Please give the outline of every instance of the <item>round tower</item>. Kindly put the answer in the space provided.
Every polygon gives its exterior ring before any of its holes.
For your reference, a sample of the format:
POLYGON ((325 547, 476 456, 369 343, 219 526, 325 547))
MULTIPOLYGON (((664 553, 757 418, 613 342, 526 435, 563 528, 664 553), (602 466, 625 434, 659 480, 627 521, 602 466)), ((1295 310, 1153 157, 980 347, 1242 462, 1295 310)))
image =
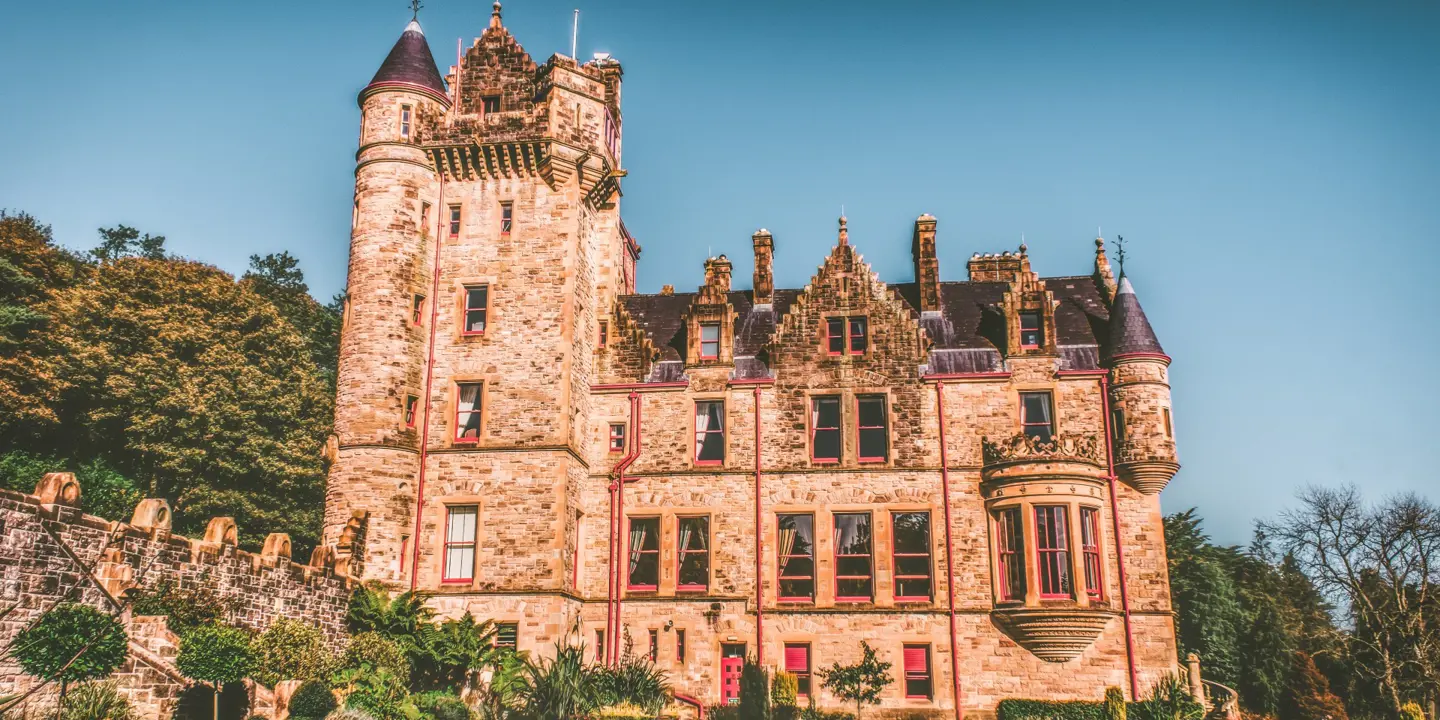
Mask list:
POLYGON ((1140 304, 1130 281, 1122 272, 1110 310, 1108 339, 1104 351, 1110 374, 1111 421, 1117 470, 1122 479, 1144 494, 1151 495, 1159 493, 1178 470, 1168 373, 1169 358, 1164 352, 1140 304))
POLYGON ((408 570, 402 557, 409 542, 423 412, 424 373, 431 320, 431 278, 436 235, 445 222, 438 179, 419 141, 438 124, 451 103, 419 22, 412 19, 358 100, 362 111, 357 162, 346 305, 340 346, 335 426, 337 445, 328 477, 324 537, 326 543, 338 543, 355 509, 370 513, 364 539, 364 557, 354 558, 366 579, 400 580, 408 570))

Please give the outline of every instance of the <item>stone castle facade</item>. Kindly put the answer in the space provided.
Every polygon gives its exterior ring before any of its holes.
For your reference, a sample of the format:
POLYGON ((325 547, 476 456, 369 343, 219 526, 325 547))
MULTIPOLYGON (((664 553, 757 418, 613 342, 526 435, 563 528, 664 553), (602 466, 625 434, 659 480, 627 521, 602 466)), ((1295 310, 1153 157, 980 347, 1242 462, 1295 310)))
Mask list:
POLYGON ((324 541, 351 550, 350 573, 431 594, 437 610, 496 620, 520 649, 542 655, 567 635, 603 662, 625 651, 652 655, 685 700, 714 705, 733 697, 741 656, 797 673, 813 704, 838 705, 813 672, 858 658, 862 639, 894 666, 879 714, 898 717, 989 714, 1003 697, 1099 698, 1106 685, 1141 691, 1178 665, 1158 494, 1178 468, 1171 420, 1168 363, 1127 278, 1114 279, 1100 240, 1090 274, 1040 279, 1024 250, 973 256, 965 282, 941 281, 936 255, 937 220, 923 214, 914 225, 915 282, 882 283, 860 256, 841 217, 836 244, 804 289, 774 288, 771 233, 755 232, 753 290, 734 290, 726 256, 710 258, 697 292, 634 293, 639 246, 620 219, 622 160, 621 65, 605 55, 583 64, 559 54, 538 65, 504 27, 498 3, 487 28, 443 79, 417 22, 410 24, 363 93, 348 287, 324 541), (364 539, 341 537, 362 518, 364 539))

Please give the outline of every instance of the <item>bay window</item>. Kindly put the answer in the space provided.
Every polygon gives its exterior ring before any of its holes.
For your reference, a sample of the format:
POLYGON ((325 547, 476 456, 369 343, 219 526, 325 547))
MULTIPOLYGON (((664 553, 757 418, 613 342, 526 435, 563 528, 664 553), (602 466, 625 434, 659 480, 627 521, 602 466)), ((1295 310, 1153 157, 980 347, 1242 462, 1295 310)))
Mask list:
POLYGON ((1081 507, 1080 512, 1081 540, 1083 559, 1085 590, 1091 599, 1100 599, 1102 594, 1101 571, 1102 567, 1099 540, 1099 511, 1094 508, 1081 507))
POLYGON ((1024 600, 1027 590, 1024 548, 1024 534, 1020 508, 1008 508, 995 513, 998 556, 998 572, 1000 583, 1000 598, 1005 601, 1017 601, 1024 600))
POLYGON ((835 600, 843 602, 864 602, 872 599, 873 585, 871 518, 870 513, 838 513, 834 515, 833 548, 835 563, 835 600))
POLYGON ((897 512, 892 514, 892 546, 893 572, 895 580, 895 600, 900 601, 930 601, 932 586, 930 548, 931 549, 929 512, 897 512))
POLYGON ((1066 506, 1035 506, 1036 555, 1040 585, 1041 598, 1071 598, 1072 588, 1069 542, 1069 526, 1066 506))
POLYGON ((814 599, 815 573, 814 517, 808 514, 779 514, 777 518, 777 537, 778 599, 782 602, 808 602, 814 599))

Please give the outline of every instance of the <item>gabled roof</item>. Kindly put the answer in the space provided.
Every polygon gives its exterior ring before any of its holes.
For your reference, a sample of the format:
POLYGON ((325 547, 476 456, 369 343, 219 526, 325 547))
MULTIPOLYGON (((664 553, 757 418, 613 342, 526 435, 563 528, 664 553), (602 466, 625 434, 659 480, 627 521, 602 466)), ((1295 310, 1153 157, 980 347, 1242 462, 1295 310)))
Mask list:
POLYGON ((1121 275, 1115 299, 1112 305, 1109 338, 1104 355, 1107 360, 1122 356, 1136 354, 1165 354, 1142 308, 1128 277, 1121 275))
POLYGON ((370 83, 361 94, 362 98, 375 89, 386 87, 408 87, 429 91, 448 105, 449 100, 445 84, 436 64, 421 27, 417 20, 412 20, 406 27, 370 83))

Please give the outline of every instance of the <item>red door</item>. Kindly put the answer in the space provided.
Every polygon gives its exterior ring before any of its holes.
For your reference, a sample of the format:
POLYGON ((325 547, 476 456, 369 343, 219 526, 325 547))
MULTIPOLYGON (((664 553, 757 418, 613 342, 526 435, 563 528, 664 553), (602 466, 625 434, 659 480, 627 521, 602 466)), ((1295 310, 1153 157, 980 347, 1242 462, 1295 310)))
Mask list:
POLYGON ((721 696, 722 704, 738 704, 740 696, 740 681, 744 660, 744 645, 723 645, 721 663, 721 696))

